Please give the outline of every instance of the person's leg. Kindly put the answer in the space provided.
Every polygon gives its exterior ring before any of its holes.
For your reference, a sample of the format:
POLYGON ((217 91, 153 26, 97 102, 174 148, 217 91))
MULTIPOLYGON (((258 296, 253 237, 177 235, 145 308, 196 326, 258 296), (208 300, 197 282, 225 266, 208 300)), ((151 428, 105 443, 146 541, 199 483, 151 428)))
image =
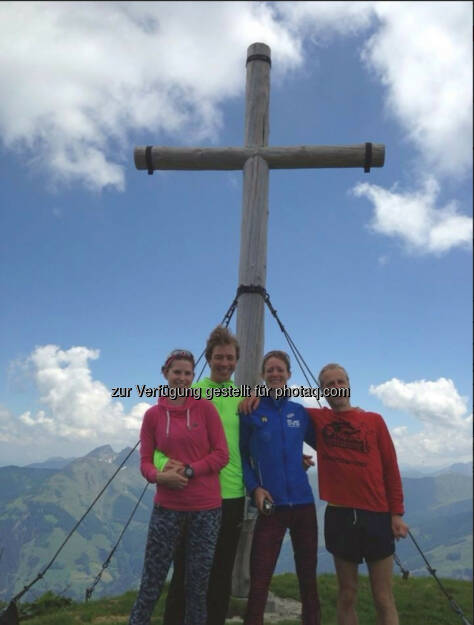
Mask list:
POLYGON ((358 625, 358 620, 355 608, 356 608, 358 577, 358 565, 357 563, 344 560, 337 556, 334 556, 334 560, 338 583, 337 616, 337 621, 338 625, 358 625))
POLYGON ((372 592, 377 615, 377 625, 398 625, 398 616, 392 591, 393 555, 395 548, 395 543, 391 525, 391 513, 385 513, 365 511, 359 511, 360 524, 363 530, 363 554, 367 562, 372 592))
POLYGON ((186 567, 185 586, 186 590, 185 625, 205 625, 207 616, 207 594, 209 577, 213 562, 215 549, 221 520, 221 508, 199 511, 190 513, 186 539, 186 567))
POLYGON ((176 548, 173 557, 173 574, 170 583, 166 600, 163 618, 163 625, 184 625, 185 601, 185 540, 182 538, 176 548))
POLYGON ((250 586, 244 625, 263 625, 264 612, 268 596, 269 587, 287 527, 288 514, 286 510, 277 509, 271 516, 259 516, 255 525, 250 558, 250 586))
MULTIPOLYGON (((232 587, 232 574, 241 531, 244 511, 244 497, 222 500, 222 519, 207 593, 207 625, 224 625, 228 609, 232 587)), ((171 625, 165 621, 163 625, 171 625)))
POLYGON ((318 595, 316 575, 317 559, 318 531, 315 505, 297 507, 291 513, 291 518, 289 528, 294 553, 295 565, 299 586, 302 605, 302 625, 319 625, 321 621, 320 601, 318 595))
POLYGON ((392 589, 392 580, 393 558, 394 557, 390 556, 381 560, 367 563, 372 593, 377 615, 376 625, 398 625, 399 621, 392 589))
POLYGON ((338 582, 338 592, 337 611, 338 625, 357 625, 358 621, 355 608, 356 606, 358 579, 358 563, 362 562, 363 533, 360 527, 358 510, 350 508, 328 505, 325 512, 325 525, 324 529, 326 548, 333 555, 338 582))
POLYGON ((149 625, 154 606, 161 593, 172 559, 174 548, 181 534, 183 523, 183 514, 178 512, 154 506, 150 522, 145 553, 144 565, 141 583, 138 595, 131 612, 129 625, 149 625))

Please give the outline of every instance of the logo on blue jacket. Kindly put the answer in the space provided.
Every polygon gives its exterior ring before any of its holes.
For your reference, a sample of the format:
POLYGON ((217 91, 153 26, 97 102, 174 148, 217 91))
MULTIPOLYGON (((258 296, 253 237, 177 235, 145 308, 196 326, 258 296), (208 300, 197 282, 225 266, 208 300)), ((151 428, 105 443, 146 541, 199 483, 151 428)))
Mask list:
POLYGON ((298 428, 300 427, 300 423, 299 419, 296 419, 292 418, 296 415, 293 413, 289 413, 286 417, 287 421, 287 426, 289 427, 293 427, 298 428))

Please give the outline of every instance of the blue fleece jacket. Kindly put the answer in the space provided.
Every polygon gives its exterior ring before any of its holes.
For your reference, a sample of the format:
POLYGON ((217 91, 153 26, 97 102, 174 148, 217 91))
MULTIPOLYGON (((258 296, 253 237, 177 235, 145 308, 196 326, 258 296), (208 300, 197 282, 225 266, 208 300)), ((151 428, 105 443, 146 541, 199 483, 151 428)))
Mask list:
POLYGON ((249 415, 240 415, 240 447, 245 485, 250 495, 258 485, 268 490, 277 506, 306 504, 314 501, 307 474, 302 465, 303 441, 316 448, 315 432, 310 418, 303 406, 284 398, 277 400, 270 397, 265 397, 260 400, 258 408, 249 415))

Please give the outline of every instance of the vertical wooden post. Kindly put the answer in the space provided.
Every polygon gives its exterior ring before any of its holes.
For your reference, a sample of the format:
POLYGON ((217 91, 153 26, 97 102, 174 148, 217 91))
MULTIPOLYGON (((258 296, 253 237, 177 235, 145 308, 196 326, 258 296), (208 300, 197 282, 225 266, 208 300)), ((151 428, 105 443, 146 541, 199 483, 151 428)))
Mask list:
MULTIPOLYGON (((269 166, 261 156, 253 156, 246 161, 243 170, 243 197, 239 275, 239 285, 256 285, 265 287, 266 280, 267 233, 269 166)), ((269 127, 269 105, 271 52, 269 46, 262 43, 255 43, 248 47, 247 58, 245 136, 245 147, 268 145, 269 127)), ((264 302, 262 296, 256 293, 245 293, 240 295, 237 311, 237 336, 241 349, 241 353, 235 379, 237 386, 244 384, 256 385, 259 381, 259 367, 263 356, 264 334, 264 302)), ((234 568, 233 583, 233 595, 247 598, 249 586, 249 562, 254 523, 253 519, 245 519, 234 568)))
MULTIPOLYGON (((269 168, 267 163, 261 156, 253 156, 246 161, 243 171, 243 198, 239 274, 239 284, 265 286, 266 282, 268 199, 269 168)), ((270 59, 270 47, 261 43, 255 43, 248 47, 247 56, 246 104, 245 129, 245 147, 268 146, 269 124, 270 59)), ((263 354, 264 330, 264 303, 261 295, 254 293, 247 293, 240 296, 237 311, 237 335, 241 348, 241 355, 236 373, 236 385, 245 384, 255 385, 259 380, 259 367, 263 354)))

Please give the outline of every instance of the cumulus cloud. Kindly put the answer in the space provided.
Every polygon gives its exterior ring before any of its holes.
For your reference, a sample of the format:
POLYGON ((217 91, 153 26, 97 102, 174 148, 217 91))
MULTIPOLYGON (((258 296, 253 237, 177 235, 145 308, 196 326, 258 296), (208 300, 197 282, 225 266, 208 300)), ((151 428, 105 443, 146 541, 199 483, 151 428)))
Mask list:
POLYGON ((55 452, 50 455, 56 455, 65 447, 70 451, 74 448, 86 452, 96 445, 111 444, 121 448, 134 444, 138 439, 143 414, 150 404, 144 402, 136 403, 128 413, 121 402, 111 398, 111 391, 102 382, 93 379, 89 363, 99 357, 99 351, 80 346, 64 350, 55 345, 45 345, 35 349, 26 360, 24 364, 30 369, 30 374, 38 390, 43 408, 35 412, 27 411, 16 417, 10 412, 4 409, 0 410, 0 443, 14 443, 20 447, 31 447, 31 452, 41 446, 43 460, 46 449, 55 452))
POLYGON ((285 2, 277 4, 277 11, 289 28, 297 37, 324 44, 335 35, 349 35, 367 31, 371 34, 361 50, 361 58, 370 73, 378 78, 385 88, 387 111, 401 124, 407 139, 417 150, 415 157, 422 171, 431 171, 439 175, 469 175, 472 164, 472 15, 471 6, 464 2, 384 2, 285 2))
POLYGON ((397 189, 387 190, 379 186, 366 183, 360 183, 354 187, 353 192, 357 197, 365 197, 371 201, 374 208, 374 212, 370 227, 376 232, 389 236, 399 238, 403 241, 409 250, 425 253, 442 254, 456 247, 470 248, 472 246, 473 224, 472 218, 461 214, 458 209, 456 202, 452 201, 446 205, 440 207, 436 206, 439 192, 439 184, 432 178, 428 178, 423 188, 419 190, 410 192, 398 192, 397 189))
POLYGON ((308 36, 316 43, 325 44, 327 40, 335 35, 346 35, 355 34, 371 25, 376 15, 374 2, 354 1, 308 2, 293 1, 275 3, 275 10, 278 16, 292 32, 298 33, 299 36, 308 36))
POLYGON ((439 185, 435 178, 467 176, 472 170, 472 7, 466 2, 380 2, 295 2, 279 4, 279 10, 289 24, 290 30, 319 43, 324 43, 334 35, 348 35, 366 31, 370 33, 367 43, 362 47, 361 58, 370 73, 378 78, 384 87, 387 113, 397 120, 404 132, 408 144, 416 148, 406 162, 416 169, 418 176, 428 178, 426 184, 413 192, 399 193, 368 184, 360 184, 355 189, 356 195, 368 197, 374 205, 375 213, 372 226, 375 231, 402 239, 412 250, 429 253, 442 253, 459 246, 470 247, 472 239, 472 219, 461 214, 454 200, 443 207, 436 208, 439 185))
POLYGON ((433 381, 421 380, 407 383, 394 377, 385 383, 370 386, 369 391, 380 399, 385 406, 410 414, 421 423, 421 430, 411 434, 406 426, 394 428, 392 434, 400 462, 412 465, 437 465, 472 459, 472 414, 468 414, 466 398, 460 396, 452 380, 443 378, 433 381))
POLYGON ((111 186, 122 191, 124 187, 123 160, 131 158, 127 137, 142 131, 148 131, 151 137, 164 132, 197 141, 205 138, 214 142, 222 122, 218 106, 222 99, 235 96, 243 89, 242 74, 246 47, 253 41, 264 40, 270 45, 275 44, 278 72, 299 62, 299 43, 274 19, 271 7, 261 3, 221 3, 115 2, 99 3, 77 2, 62 3, 42 2, 18 3, 2 3, 0 7, 0 81, 2 88, 0 107, 0 128, 3 142, 9 148, 30 154, 30 164, 46 169, 51 176, 64 182, 77 181, 95 189, 111 186))
POLYGON ((380 25, 364 47, 363 57, 369 69, 375 72, 387 89, 387 107, 405 130, 407 139, 414 144, 418 151, 417 158, 421 161, 424 171, 433 171, 438 175, 456 176, 470 173, 472 166, 472 6, 465 2, 402 2, 375 2, 374 7, 380 25))
POLYGON ((0 83, 3 89, 0 104, 0 130, 4 146, 27 156, 29 165, 46 171, 53 181, 78 182, 96 190, 109 186, 119 190, 125 188, 123 162, 130 159, 130 143, 143 131, 153 137, 172 135, 174 140, 217 142, 222 123, 220 108, 222 101, 242 93, 243 52, 251 41, 264 41, 272 47, 275 77, 302 64, 304 42, 325 43, 335 36, 356 34, 368 29, 371 36, 362 54, 366 67, 385 84, 389 111, 405 129, 407 138, 418 149, 420 160, 441 173, 457 173, 469 170, 472 126, 471 102, 472 84, 471 10, 467 2, 410 3, 384 2, 190 2, 19 3, 0 3, 0 83))

